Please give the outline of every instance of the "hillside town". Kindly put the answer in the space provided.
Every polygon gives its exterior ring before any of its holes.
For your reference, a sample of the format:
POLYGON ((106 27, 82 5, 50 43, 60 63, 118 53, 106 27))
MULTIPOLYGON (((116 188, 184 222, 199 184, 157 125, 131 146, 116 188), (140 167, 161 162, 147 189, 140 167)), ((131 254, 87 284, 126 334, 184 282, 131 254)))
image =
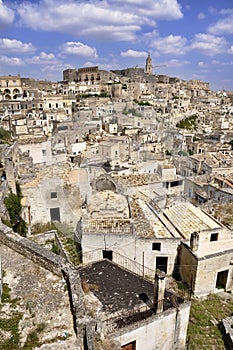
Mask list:
MULTIPOLYGON (((96 66, 63 70, 63 81, 54 82, 16 75, 0 76, 0 169, 1 181, 0 204, 0 293, 1 297, 0 320, 4 312, 9 323, 13 314, 18 317, 17 332, 0 325, 0 334, 6 349, 149 350, 171 350, 202 349, 203 347, 191 347, 188 327, 192 321, 190 310, 195 300, 205 300, 208 296, 222 293, 233 306, 233 91, 212 91, 208 82, 197 80, 187 80, 156 74, 152 60, 149 53, 144 66, 109 71, 101 70, 96 66)), ((211 349, 233 349, 233 310, 215 324, 219 330, 221 344, 213 343, 211 349)))

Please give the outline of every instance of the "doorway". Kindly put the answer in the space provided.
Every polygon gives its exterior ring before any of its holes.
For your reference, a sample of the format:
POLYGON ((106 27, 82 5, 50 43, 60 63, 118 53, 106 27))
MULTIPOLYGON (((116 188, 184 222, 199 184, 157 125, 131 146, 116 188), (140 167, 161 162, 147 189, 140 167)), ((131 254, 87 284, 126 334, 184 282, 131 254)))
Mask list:
POLYGON ((167 273, 167 265, 168 257, 156 257, 156 270, 165 271, 163 272, 167 273))
POLYGON ((111 250, 104 250, 102 251, 103 253, 103 259, 107 259, 111 261, 112 261, 113 257, 113 251, 111 250))
POLYGON ((225 271, 221 271, 217 273, 216 288, 220 289, 224 289, 225 291, 226 287, 228 274, 228 270, 223 270, 225 271))
POLYGON ((50 208, 50 213, 51 221, 59 221, 60 223, 60 208, 50 208))

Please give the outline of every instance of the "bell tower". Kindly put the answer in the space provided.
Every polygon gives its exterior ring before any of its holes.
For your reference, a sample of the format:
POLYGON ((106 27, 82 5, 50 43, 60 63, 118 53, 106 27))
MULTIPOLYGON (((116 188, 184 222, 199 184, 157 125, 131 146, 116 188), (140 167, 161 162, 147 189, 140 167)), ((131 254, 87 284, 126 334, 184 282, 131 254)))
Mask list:
POLYGON ((152 60, 150 56, 150 53, 148 53, 148 56, 146 60, 145 73, 151 75, 153 71, 152 66, 153 68, 152 64, 152 60))

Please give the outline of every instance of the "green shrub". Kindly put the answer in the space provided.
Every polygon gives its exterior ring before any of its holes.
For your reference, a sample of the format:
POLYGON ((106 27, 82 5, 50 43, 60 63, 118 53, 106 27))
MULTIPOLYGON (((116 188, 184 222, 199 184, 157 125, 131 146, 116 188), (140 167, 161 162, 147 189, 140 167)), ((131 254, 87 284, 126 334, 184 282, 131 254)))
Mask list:
POLYGON ((10 217, 10 221, 13 226, 19 221, 21 211, 22 207, 21 208, 20 198, 15 194, 11 192, 5 199, 4 202, 5 205, 7 210, 10 217))
POLYGON ((14 231, 18 233, 23 236, 26 236, 27 227, 26 222, 22 219, 21 214, 22 207, 21 205, 21 201, 22 195, 21 190, 19 184, 16 184, 17 194, 12 193, 12 192, 4 199, 4 203, 8 212, 10 219, 10 223, 14 231))
POLYGON ((195 113, 194 115, 192 115, 184 119, 183 119, 176 124, 176 127, 183 129, 191 130, 195 130, 197 129, 196 122, 196 121, 198 117, 195 113))
POLYGON ((0 128, 0 143, 8 143, 6 142, 10 141, 11 137, 11 133, 10 132, 6 130, 1 127, 0 128))

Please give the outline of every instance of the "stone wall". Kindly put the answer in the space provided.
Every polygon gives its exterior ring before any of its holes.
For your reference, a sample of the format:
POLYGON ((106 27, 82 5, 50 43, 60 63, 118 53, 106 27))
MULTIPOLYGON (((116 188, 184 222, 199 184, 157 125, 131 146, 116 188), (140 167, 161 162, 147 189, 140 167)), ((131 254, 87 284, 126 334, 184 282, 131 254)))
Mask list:
POLYGON ((233 327, 232 329, 233 321, 233 317, 231 316, 222 320, 220 324, 219 325, 220 330, 223 336, 224 341, 226 349, 231 350, 233 350, 233 327))
POLYGON ((181 305, 179 305, 179 309, 171 308, 147 319, 133 323, 132 325, 128 325, 121 329, 115 330, 111 333, 111 337, 123 344, 127 344, 136 338, 136 345, 137 349, 143 349, 152 350, 156 349, 177 350, 184 350, 186 347, 186 336, 190 307, 190 302, 186 301, 181 305), (150 336, 145 337, 145 333, 150 336))
MULTIPOLYGON (((76 350, 105 350, 111 341, 106 340, 106 348, 105 345, 105 340, 96 346, 95 343, 96 339, 100 339, 101 335, 96 331, 97 325, 102 322, 93 315, 91 303, 87 301, 83 291, 80 277, 76 268, 72 264, 68 263, 66 259, 47 250, 36 243, 20 236, 12 231, 10 228, 4 225, 0 222, 0 242, 46 269, 59 276, 63 276, 66 281, 69 294, 70 307, 73 318, 73 325, 76 336, 76 350)), ((121 348, 116 346, 115 341, 111 345, 111 349, 116 350, 121 348)), ((98 326, 98 330, 103 327, 98 326)), ((0 289, 0 297, 1 295, 1 287, 0 289)))
POLYGON ((20 254, 28 258, 41 266, 46 269, 56 274, 62 276, 61 270, 63 265, 66 264, 66 260, 59 256, 47 250, 40 246, 36 243, 25 238, 12 231, 6 226, 0 224, 0 241, 10 248, 16 251, 20 254))

